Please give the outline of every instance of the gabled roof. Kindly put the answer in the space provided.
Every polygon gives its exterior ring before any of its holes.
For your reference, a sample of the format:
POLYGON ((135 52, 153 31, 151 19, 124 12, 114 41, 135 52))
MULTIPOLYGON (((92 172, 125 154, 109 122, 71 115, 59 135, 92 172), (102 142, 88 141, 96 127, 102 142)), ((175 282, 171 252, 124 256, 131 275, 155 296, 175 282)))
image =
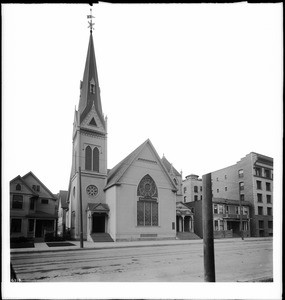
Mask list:
POLYGON ((170 175, 173 171, 174 175, 178 176, 182 176, 181 175, 173 166, 166 158, 163 154, 163 156, 161 160, 168 172, 170 175))
MULTIPOLYGON (((31 172, 29 172, 21 178, 23 178, 23 180, 30 175, 35 178, 35 180, 39 182, 45 189, 50 195, 52 199, 57 200, 56 194, 55 196, 40 180, 30 171, 31 172)), ((38 196, 38 193, 37 194, 38 196)))
POLYGON ((20 181, 31 193, 32 194, 35 196, 39 196, 38 195, 33 189, 32 190, 20 175, 18 175, 18 176, 11 180, 10 183, 10 184, 15 181, 20 181))
POLYGON ((109 206, 107 204, 103 203, 88 203, 87 208, 87 210, 94 212, 109 212, 109 206))
POLYGON ((68 191, 66 191, 60 190, 58 197, 60 202, 61 208, 65 209, 68 208, 67 199, 68 195, 68 191))
POLYGON ((48 219, 56 219, 57 217, 57 216, 55 213, 54 215, 44 212, 40 211, 36 211, 34 212, 27 215, 26 214, 26 218, 33 218, 48 219))
POLYGON ((173 191, 177 191, 177 189, 165 167, 161 161, 161 160, 154 147, 149 139, 148 139, 138 147, 132 152, 124 159, 120 162, 112 169, 109 171, 107 179, 107 184, 104 190, 106 190, 112 186, 118 184, 120 179, 121 179, 124 174, 141 152, 146 145, 148 144, 154 153, 155 157, 156 156, 157 160, 164 171, 170 182, 173 187, 173 191))

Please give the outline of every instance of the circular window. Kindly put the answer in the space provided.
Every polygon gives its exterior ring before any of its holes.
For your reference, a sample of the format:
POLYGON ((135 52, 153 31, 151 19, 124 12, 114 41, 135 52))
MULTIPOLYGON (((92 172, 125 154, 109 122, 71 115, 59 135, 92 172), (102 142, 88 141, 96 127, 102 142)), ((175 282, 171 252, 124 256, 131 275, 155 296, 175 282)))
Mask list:
POLYGON ((86 189, 88 195, 94 197, 98 194, 98 188, 94 185, 89 185, 86 189))

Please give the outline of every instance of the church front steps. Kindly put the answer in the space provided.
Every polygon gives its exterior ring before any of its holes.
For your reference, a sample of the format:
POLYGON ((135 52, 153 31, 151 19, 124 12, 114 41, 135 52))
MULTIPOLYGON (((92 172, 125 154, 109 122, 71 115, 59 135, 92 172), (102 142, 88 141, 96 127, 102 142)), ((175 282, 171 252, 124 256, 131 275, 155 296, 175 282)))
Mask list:
POLYGON ((177 232, 177 236, 176 234, 177 239, 182 240, 191 240, 202 239, 194 233, 192 232, 177 232))
POLYGON ((90 236, 94 243, 95 242, 114 242, 114 241, 108 233, 92 233, 90 236))

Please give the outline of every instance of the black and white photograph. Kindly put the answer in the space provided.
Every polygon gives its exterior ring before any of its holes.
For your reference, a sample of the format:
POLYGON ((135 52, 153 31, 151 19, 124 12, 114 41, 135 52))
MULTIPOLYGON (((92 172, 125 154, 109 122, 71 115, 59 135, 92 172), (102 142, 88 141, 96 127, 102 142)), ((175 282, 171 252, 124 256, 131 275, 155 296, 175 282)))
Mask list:
POLYGON ((91 4, 2 4, 2 274, 3 299, 282 299, 282 239, 283 41, 283 25, 282 3, 146 3, 136 4, 99 2, 91 4))

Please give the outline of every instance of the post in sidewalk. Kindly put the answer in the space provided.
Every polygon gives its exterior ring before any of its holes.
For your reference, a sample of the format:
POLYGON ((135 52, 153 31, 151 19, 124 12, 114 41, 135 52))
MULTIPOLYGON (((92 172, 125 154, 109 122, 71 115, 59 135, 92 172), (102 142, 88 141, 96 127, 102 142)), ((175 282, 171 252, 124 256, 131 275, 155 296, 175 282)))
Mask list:
POLYGON ((203 188, 202 214, 203 222, 203 234, 204 256, 204 282, 215 282, 215 268, 214 247, 214 243, 213 220, 212 196, 212 190, 211 173, 202 176, 203 188))
POLYGON ((82 213, 83 215, 82 208, 82 195, 81 178, 81 168, 79 165, 79 194, 80 210, 80 248, 83 248, 83 217, 82 213))

